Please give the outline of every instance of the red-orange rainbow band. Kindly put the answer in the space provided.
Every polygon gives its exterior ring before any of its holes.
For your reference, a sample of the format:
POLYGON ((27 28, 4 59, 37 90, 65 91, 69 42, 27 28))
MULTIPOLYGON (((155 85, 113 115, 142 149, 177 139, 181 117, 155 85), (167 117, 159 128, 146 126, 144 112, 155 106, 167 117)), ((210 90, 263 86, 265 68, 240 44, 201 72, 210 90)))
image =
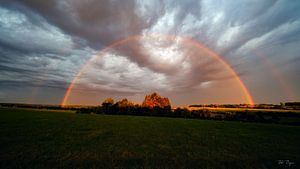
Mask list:
MULTIPOLYGON (((253 105, 254 103, 253 99, 250 93, 245 85, 241 79, 229 64, 228 64, 217 54, 199 42, 195 40, 190 38, 172 35, 156 34, 151 34, 147 35, 136 35, 128 37, 128 38, 117 41, 109 45, 99 52, 104 53, 108 50, 119 45, 121 45, 130 41, 140 39, 141 37, 148 36, 155 37, 157 36, 162 37, 168 39, 173 39, 180 38, 189 43, 190 43, 196 47, 201 50, 203 50, 206 52, 215 59, 224 65, 229 71, 235 77, 239 83, 240 86, 246 97, 248 104, 249 104, 253 105)), ((80 70, 74 78, 67 89, 62 102, 61 101, 61 106, 66 106, 67 104, 68 99, 71 93, 75 83, 77 80, 81 75, 83 71, 92 61, 100 55, 96 54, 83 65, 80 70)))

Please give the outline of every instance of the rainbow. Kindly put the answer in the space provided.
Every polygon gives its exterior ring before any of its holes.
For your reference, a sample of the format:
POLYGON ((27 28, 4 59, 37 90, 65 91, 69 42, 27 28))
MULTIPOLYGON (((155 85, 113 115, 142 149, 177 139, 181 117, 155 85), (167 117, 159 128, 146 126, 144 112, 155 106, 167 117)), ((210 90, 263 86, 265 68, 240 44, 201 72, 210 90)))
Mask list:
MULTIPOLYGON (((218 61, 223 65, 224 65, 227 70, 231 73, 238 82, 240 87, 244 94, 248 103, 248 104, 253 105, 254 103, 253 99, 250 93, 245 85, 241 79, 229 64, 228 64, 217 54, 199 42, 191 38, 172 35, 153 34, 149 34, 147 35, 136 35, 128 37, 124 39, 119 40, 109 45, 100 51, 100 53, 104 53, 108 51, 110 49, 126 43, 131 41, 140 39, 145 36, 149 37, 157 37, 164 38, 172 40, 179 38, 183 39, 184 41, 193 45, 198 49, 207 53, 212 57, 218 61)), ((73 79, 66 91, 66 92, 63 99, 61 103, 61 106, 65 106, 68 104, 68 100, 76 82, 78 79, 82 74, 88 65, 92 63, 96 58, 100 56, 99 54, 93 56, 84 64, 83 65, 80 70, 73 79)))

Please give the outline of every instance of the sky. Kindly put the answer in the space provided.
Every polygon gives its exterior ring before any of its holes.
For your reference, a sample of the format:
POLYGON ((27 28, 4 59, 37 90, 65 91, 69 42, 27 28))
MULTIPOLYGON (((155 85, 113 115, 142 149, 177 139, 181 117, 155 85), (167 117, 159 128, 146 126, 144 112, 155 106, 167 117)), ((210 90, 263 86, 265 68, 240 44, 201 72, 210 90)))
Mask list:
POLYGON ((174 105, 200 104, 216 103, 220 104, 237 103, 249 103, 248 93, 255 103, 276 103, 300 100, 300 1, 296 0, 242 0, 238 1, 232 0, 163 0, 90 0, 86 1, 78 0, 49 0, 45 1, 31 0, 0 0, 0 102, 51 104, 61 104, 64 99, 66 104, 98 105, 106 98, 111 97, 115 99, 128 98, 136 102, 142 102, 145 95, 155 91, 170 99, 174 105), (66 99, 66 92, 73 81, 73 86, 66 99))

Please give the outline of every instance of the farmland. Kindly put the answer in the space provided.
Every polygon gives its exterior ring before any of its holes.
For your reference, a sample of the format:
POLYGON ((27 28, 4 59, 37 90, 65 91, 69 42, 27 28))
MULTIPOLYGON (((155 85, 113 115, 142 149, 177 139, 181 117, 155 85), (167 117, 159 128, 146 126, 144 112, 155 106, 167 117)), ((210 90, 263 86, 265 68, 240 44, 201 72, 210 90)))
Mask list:
POLYGON ((206 120, 174 118, 127 116, 121 115, 105 115, 77 114, 67 111, 51 111, 27 109, 0 108, 0 168, 285 168, 299 168, 300 160, 300 127, 286 125, 206 120))

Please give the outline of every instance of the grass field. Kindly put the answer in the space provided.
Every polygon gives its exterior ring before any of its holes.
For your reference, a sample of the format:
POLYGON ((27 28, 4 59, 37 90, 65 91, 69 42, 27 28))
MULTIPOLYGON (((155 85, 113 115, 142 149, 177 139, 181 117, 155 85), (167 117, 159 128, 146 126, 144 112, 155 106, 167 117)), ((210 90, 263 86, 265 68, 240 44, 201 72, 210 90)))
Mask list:
POLYGON ((300 168, 300 127, 283 125, 200 120, 173 118, 126 116, 90 115, 51 111, 0 108, 0 168, 28 168, 32 169, 51 168, 225 168, 256 168, 300 168), (290 167, 285 164, 278 164, 278 160, 287 160, 294 163, 290 167))

